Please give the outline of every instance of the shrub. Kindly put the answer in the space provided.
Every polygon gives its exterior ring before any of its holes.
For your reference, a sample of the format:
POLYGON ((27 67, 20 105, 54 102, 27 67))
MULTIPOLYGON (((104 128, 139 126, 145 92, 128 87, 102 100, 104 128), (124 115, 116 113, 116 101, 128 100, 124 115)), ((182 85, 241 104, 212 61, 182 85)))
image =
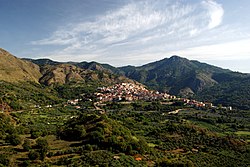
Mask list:
POLYGON ((11 145, 16 146, 20 144, 21 144, 21 137, 19 135, 15 134, 11 134, 6 137, 6 142, 10 143, 11 145))
MULTIPOLYGON (((5 154, 0 154, 0 164, 1 164, 4 166, 8 166, 9 164, 9 160, 7 155, 5 154)), ((0 165, 0 166, 1 166, 2 165, 0 165)))
POLYGON ((21 166, 26 167, 30 166, 30 161, 26 160, 21 164, 23 165, 21 166))
POLYGON ((34 139, 38 138, 38 137, 42 136, 42 132, 38 131, 31 131, 31 138, 34 139))
POLYGON ((29 159, 31 160, 35 160, 39 158, 39 153, 37 151, 31 150, 28 155, 29 159))
POLYGON ((36 143, 36 147, 38 150, 40 154, 40 159, 43 160, 44 160, 45 157, 49 149, 49 148, 47 140, 43 139, 41 139, 41 138, 37 140, 36 143))

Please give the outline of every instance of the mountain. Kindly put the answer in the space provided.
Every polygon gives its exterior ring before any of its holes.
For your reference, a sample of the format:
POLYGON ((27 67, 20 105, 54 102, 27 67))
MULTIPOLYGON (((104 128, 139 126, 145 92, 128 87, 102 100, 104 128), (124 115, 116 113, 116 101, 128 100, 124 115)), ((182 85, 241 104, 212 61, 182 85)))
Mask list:
POLYGON ((130 82, 134 83, 134 81, 123 76, 119 75, 113 74, 111 70, 105 68, 102 66, 108 67, 109 65, 102 65, 98 63, 94 62, 89 63, 85 62, 78 63, 74 62, 59 62, 53 61, 49 59, 39 59, 35 60, 31 59, 20 59, 14 56, 5 50, 0 48, 0 80, 10 82, 29 81, 43 84, 48 86, 53 85, 61 85, 66 84, 72 82, 78 82, 85 83, 89 81, 98 83, 102 84, 112 84, 122 82, 130 82))
POLYGON ((5 51, 1 51, 1 55, 9 56, 9 58, 0 57, 2 65, 1 76, 4 81, 31 80, 47 85, 62 85, 73 82, 79 82, 87 84, 88 82, 95 83, 95 85, 111 84, 119 82, 134 82, 134 80, 147 86, 151 89, 153 89, 184 97, 189 97, 204 101, 209 101, 215 104, 231 105, 239 108, 246 109, 250 109, 250 74, 245 74, 231 71, 197 61, 191 60, 177 56, 174 56, 150 63, 138 67, 132 66, 126 66, 117 68, 107 64, 103 64, 96 62, 58 62, 47 59, 42 59, 34 60, 30 59, 20 60, 11 55, 5 51), (12 63, 12 65, 7 65, 8 63, 12 63), (20 63, 26 65, 19 65, 20 63))
POLYGON ((73 61, 67 62, 59 62, 48 59, 29 59, 25 58, 24 60, 31 61, 31 62, 40 66, 51 65, 68 64, 74 65, 80 68, 88 70, 101 71, 112 73, 114 73, 119 74, 120 70, 115 67, 112 66, 108 64, 102 64, 97 62, 91 61, 93 62, 85 62, 87 61, 79 62, 71 62, 73 61))
POLYGON ((60 84, 64 84, 72 82, 79 82, 86 83, 91 81, 94 82, 102 84, 111 84, 123 82, 130 82, 134 83, 135 82, 130 79, 129 79, 124 76, 116 75, 103 71, 100 68, 96 69, 96 71, 88 69, 84 69, 72 64, 60 64, 56 65, 47 65, 41 66, 41 70, 42 76, 39 81, 43 84, 48 85, 60 84))
POLYGON ((78 81, 83 80, 83 79, 80 74, 82 71, 74 66, 72 65, 62 64, 58 64, 60 65, 46 65, 41 67, 41 70, 42 76, 39 81, 44 84, 46 85, 59 84, 64 84, 71 81, 78 81))
POLYGON ((41 76, 38 65, 34 64, 29 61, 22 60, 17 58, 5 50, 0 48, 0 80, 3 80, 9 82, 28 81, 38 82, 38 81, 41 76))
POLYGON ((82 62, 80 63, 76 63, 75 65, 81 68, 92 70, 102 71, 114 74, 120 74, 120 70, 119 69, 108 64, 103 64, 95 62, 82 62))
POLYGON ((220 74, 214 75, 214 78, 220 83, 213 86, 205 88, 205 89, 199 92, 195 95, 195 98, 204 101, 210 101, 214 103, 215 104, 222 104, 226 106, 232 106, 237 108, 246 110, 250 109, 250 77, 248 74, 234 73, 222 74, 224 73, 220 74))
POLYGON ((190 60, 177 56, 173 56, 159 61, 153 62, 139 67, 131 66, 127 66, 118 68, 120 74, 124 75, 129 78, 133 79, 146 85, 150 88, 168 92, 171 94, 180 95, 185 97, 189 97, 204 101, 209 101, 215 104, 222 104, 228 106, 232 106, 243 109, 250 109, 250 75, 242 73, 232 71, 196 61, 190 60))
POLYGON ((124 76, 119 74, 120 70, 110 65, 106 64, 102 64, 95 62, 61 62, 53 61, 49 59, 22 59, 36 64, 40 67, 41 76, 39 80, 40 83, 47 85, 64 84, 68 83, 72 81, 79 81, 83 82, 90 81, 94 81, 107 84, 123 82, 130 82, 134 83, 135 82, 130 79, 129 79, 124 76))
POLYGON ((96 62, 81 62, 79 63, 74 64, 78 67, 85 69, 97 71, 106 72, 112 73, 112 71, 107 68, 104 67, 106 66, 96 62))
POLYGON ((89 96, 93 94, 99 86, 109 86, 117 83, 126 82, 136 83, 136 82, 123 76, 110 73, 111 72, 102 71, 90 64, 88 66, 89 69, 84 69, 77 66, 78 63, 71 62, 67 63, 57 62, 47 59, 34 60, 30 59, 20 59, 12 55, 8 52, 0 48, 0 112, 3 111, 19 110, 32 107, 38 104, 42 105, 55 104, 59 103, 62 99, 77 98, 83 95, 89 96))
POLYGON ((40 66, 43 65, 55 65, 62 64, 62 63, 50 60, 51 59, 32 59, 24 58, 23 60, 29 61, 40 66))
POLYGON ((218 74, 223 74, 234 73, 229 70, 227 70, 196 61, 191 61, 187 59, 176 56, 171 56, 173 57, 168 58, 138 67, 131 66, 127 66, 119 68, 122 74, 130 78, 147 85, 149 87, 157 90, 170 92, 172 94, 187 95, 191 95, 201 91, 205 88, 218 84, 219 80, 213 77, 218 74))

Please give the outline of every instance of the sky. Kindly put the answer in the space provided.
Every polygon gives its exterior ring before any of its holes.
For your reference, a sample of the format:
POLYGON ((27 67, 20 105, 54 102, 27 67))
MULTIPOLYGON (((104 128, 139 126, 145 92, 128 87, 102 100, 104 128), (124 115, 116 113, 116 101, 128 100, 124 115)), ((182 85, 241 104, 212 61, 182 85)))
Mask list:
POLYGON ((116 67, 120 66, 131 65, 139 66, 151 62, 176 55, 187 58, 191 60, 196 60, 235 71, 250 73, 250 0, 0 0, 0 47, 10 52, 18 57, 38 59, 39 58, 49 58, 53 60, 62 62, 71 61, 81 62, 84 61, 96 61, 102 63, 107 63, 116 67))

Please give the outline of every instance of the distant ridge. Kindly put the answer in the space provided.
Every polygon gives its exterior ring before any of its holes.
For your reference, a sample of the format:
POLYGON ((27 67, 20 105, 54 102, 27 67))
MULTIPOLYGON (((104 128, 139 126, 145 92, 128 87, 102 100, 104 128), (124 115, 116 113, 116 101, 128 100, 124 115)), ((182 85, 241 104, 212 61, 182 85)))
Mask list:
POLYGON ((106 85, 117 83, 125 82, 129 82, 133 83, 136 82, 123 76, 111 74, 105 71, 101 71, 90 69, 84 69, 72 64, 58 64, 56 65, 44 65, 40 67, 41 69, 42 76, 39 81, 41 83, 47 85, 51 85, 66 84, 72 82, 79 82, 84 83, 93 82, 97 84, 106 85))
POLYGON ((53 61, 49 59, 32 59, 24 58, 23 60, 31 61, 32 62, 38 65, 53 65, 62 64, 59 62, 53 61))

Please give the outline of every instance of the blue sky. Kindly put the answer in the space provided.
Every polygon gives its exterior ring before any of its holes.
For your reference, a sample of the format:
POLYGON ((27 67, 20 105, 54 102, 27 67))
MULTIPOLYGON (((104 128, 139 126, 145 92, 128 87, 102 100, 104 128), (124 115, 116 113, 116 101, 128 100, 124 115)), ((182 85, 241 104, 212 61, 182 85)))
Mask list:
POLYGON ((5 49, 18 57, 39 58, 48 58, 59 61, 95 61, 103 63, 108 63, 114 66, 135 65, 140 65, 175 55, 215 65, 236 71, 245 72, 250 73, 250 17, 249 13, 250 5, 250 0, 0 0, 0 47, 5 49))

